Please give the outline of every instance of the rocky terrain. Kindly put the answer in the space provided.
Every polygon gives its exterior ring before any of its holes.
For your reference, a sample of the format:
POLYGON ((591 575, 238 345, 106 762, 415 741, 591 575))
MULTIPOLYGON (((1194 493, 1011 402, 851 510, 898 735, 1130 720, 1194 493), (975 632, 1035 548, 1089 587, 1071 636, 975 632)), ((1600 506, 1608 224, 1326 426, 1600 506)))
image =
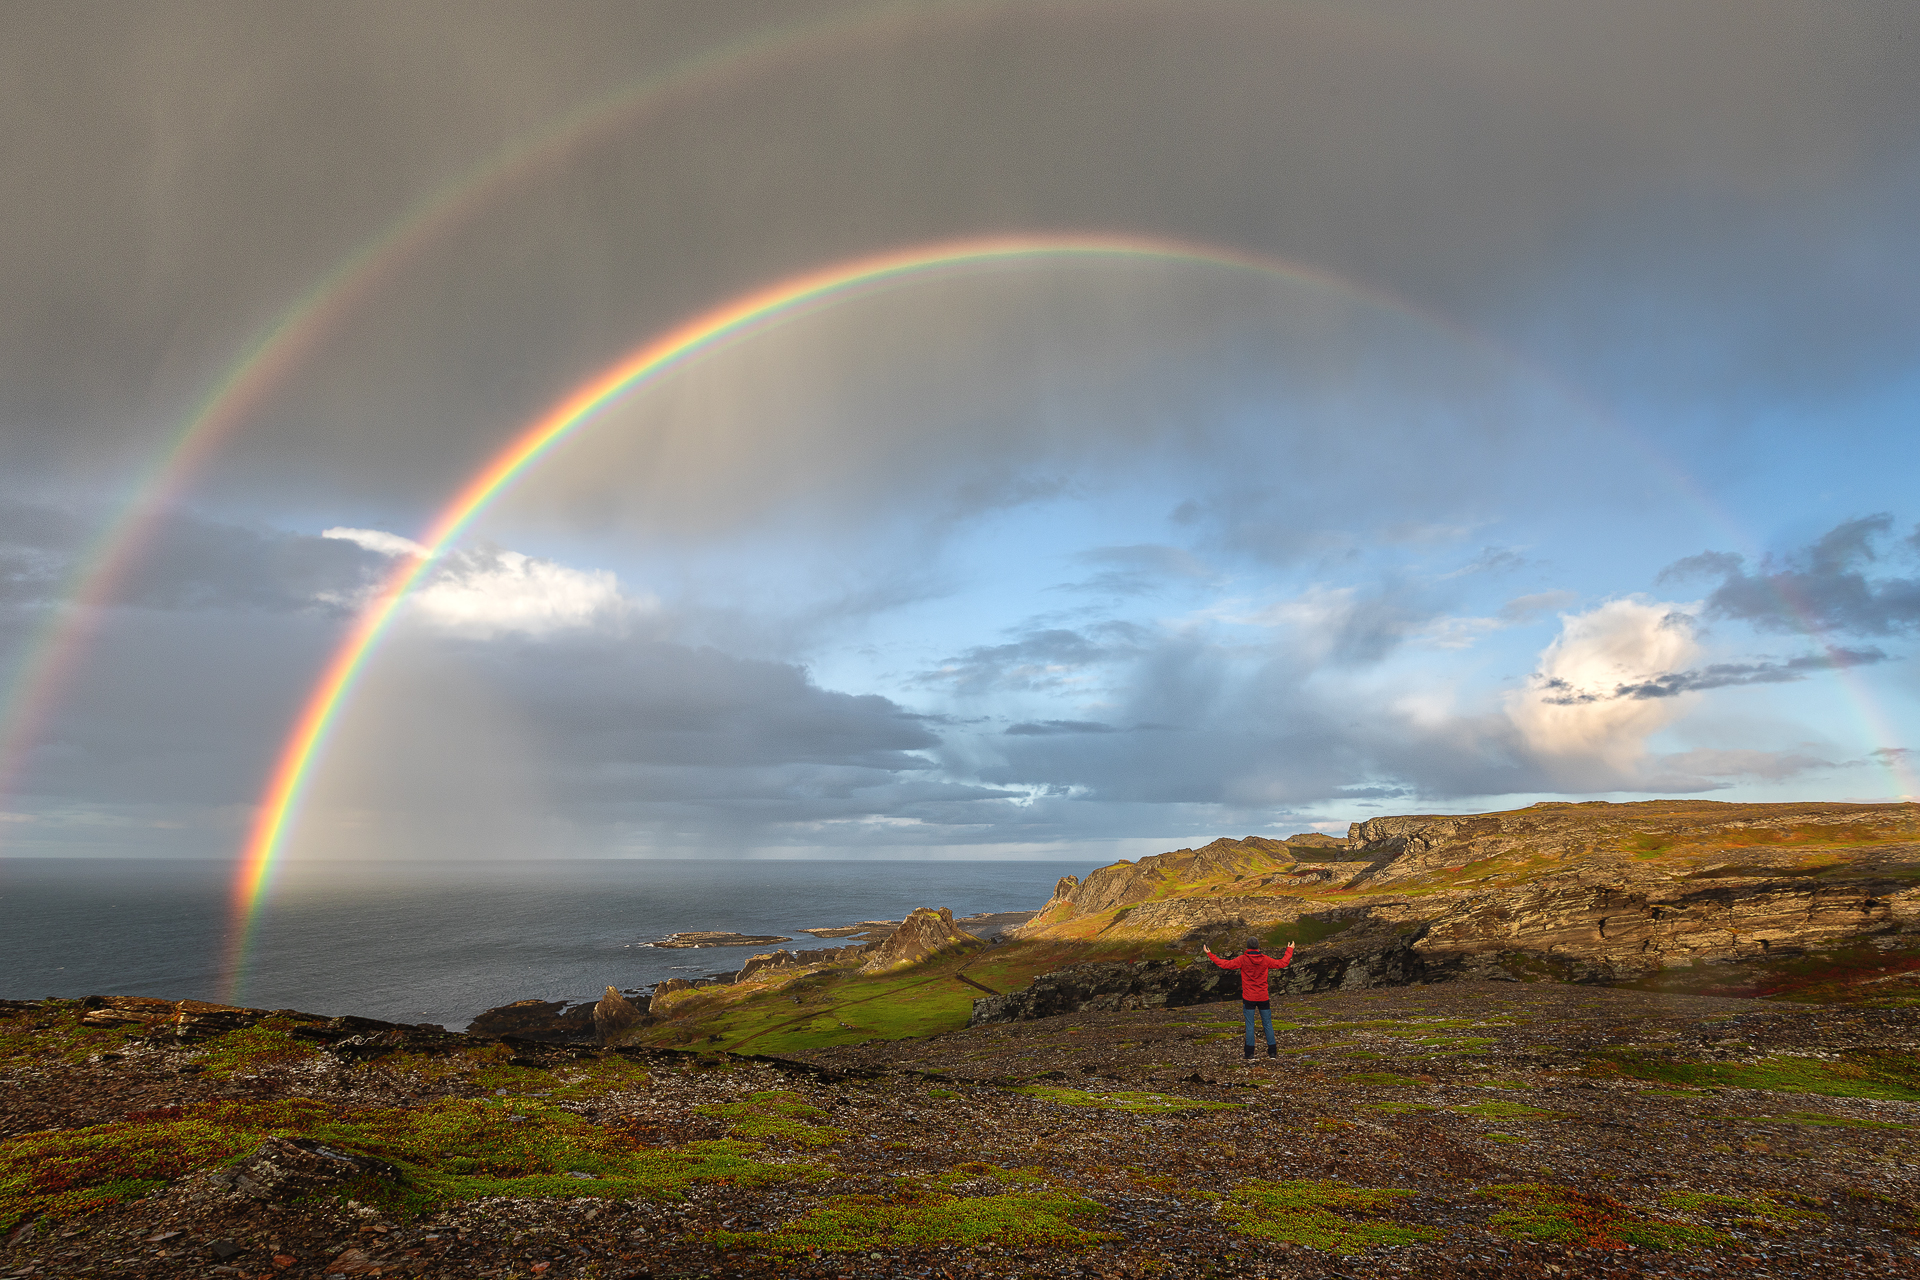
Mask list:
POLYGON ((1679 801, 1630 804, 1545 804, 1502 814, 1382 817, 1353 825, 1338 862, 1300 858, 1292 845, 1264 839, 1229 840, 1100 869, 1081 883, 1070 876, 1019 937, 1227 945, 1247 931, 1309 944, 1287 979, 1293 991, 1420 981, 1549 977, 1565 981, 1652 985, 1725 994, 1776 994, 1859 971, 1877 978, 1920 970, 1920 805, 1748 805, 1679 801))
POLYGON ((581 1002, 522 1000, 479 1017, 469 1031, 135 998, 0 1005, 0 1276, 1159 1276, 1920 1276, 1920 805, 1544 805, 1500 814, 1375 818, 1335 837, 1225 840, 1069 877, 1027 922, 929 909, 836 933, 846 946, 752 955, 737 972, 581 1002), (1243 1063, 1233 978, 1196 958, 1203 943, 1234 952, 1250 933, 1300 951, 1275 981, 1278 1054, 1243 1063))
POLYGON ((1237 1004, 1072 1014, 778 1057, 485 1041, 428 1028, 154 1001, 48 1002, 0 1007, 0 1276, 129 1277, 831 1277, 1686 1277, 1890 1277, 1920 1273, 1920 1014, 1538 983, 1456 983, 1326 992, 1276 1001, 1280 1055, 1243 1064, 1237 1004))

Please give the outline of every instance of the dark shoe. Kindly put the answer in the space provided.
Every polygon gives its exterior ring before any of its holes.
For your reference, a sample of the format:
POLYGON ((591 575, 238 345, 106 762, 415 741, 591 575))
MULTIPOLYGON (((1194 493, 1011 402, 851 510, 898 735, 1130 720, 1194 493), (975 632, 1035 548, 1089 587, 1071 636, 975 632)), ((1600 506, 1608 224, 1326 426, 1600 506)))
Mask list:
POLYGON ((1244 1048, 1244 1058, 1251 1061, 1254 1057, 1254 1049, 1252 1045, 1246 1045, 1244 1048))
POLYGON ((1269 1042, 1267 1046, 1267 1057, 1277 1059, 1277 1042, 1269 1042))

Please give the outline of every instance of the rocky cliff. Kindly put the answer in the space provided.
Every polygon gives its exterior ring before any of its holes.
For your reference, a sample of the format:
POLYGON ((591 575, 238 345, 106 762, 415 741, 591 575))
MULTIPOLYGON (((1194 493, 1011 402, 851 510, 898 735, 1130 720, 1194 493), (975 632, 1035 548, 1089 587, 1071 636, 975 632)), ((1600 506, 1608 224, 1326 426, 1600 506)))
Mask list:
POLYGON ((869 974, 888 971, 919 963, 937 954, 962 948, 982 946, 984 941, 957 927, 950 908, 918 908, 912 912, 892 934, 872 949, 862 964, 861 972, 869 974))
POLYGON ((1880 974, 1920 970, 1920 805, 1750 804, 1679 802, 1548 804, 1496 814, 1387 816, 1352 825, 1339 862, 1325 862, 1325 849, 1265 839, 1223 840, 1063 879, 1043 911, 1019 935, 1031 940, 1158 940, 1195 948, 1203 941, 1238 949, 1238 935, 1252 930, 1277 943, 1297 934, 1305 944, 1283 987, 1296 991, 1455 978, 1538 978, 1776 994, 1818 979, 1836 966, 1880 974))

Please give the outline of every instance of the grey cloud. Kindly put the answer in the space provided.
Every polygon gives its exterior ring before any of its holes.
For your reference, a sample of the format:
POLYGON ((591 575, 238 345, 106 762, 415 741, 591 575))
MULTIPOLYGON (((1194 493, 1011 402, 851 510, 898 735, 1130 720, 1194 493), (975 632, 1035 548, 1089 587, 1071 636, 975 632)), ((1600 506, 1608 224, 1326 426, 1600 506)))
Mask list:
POLYGON ((1057 689, 1090 668, 1139 654, 1148 632, 1135 624, 1110 620, 1079 630, 1056 628, 1034 631, 1011 643, 971 648, 917 677, 919 684, 945 686, 960 694, 979 694, 994 690, 1035 691, 1057 689))
MULTIPOLYGON (((1749 573, 1744 556, 1710 551, 1678 561, 1662 573, 1663 580, 1719 576, 1720 582, 1706 599, 1705 611, 1710 616, 1747 622, 1765 631, 1799 632, 1813 629, 1869 635, 1889 635, 1920 628, 1920 578, 1871 573, 1871 568, 1883 559, 1878 546, 1895 527, 1892 515, 1881 513, 1841 523, 1808 546, 1749 573)), ((1909 552, 1920 548, 1919 529, 1896 545, 1909 552)))
POLYGON ((1808 773, 1840 767, 1834 761, 1796 751, 1767 751, 1732 749, 1701 749, 1662 756, 1657 763, 1661 770, 1667 771, 1668 779, 1707 778, 1755 778, 1771 782, 1779 782, 1808 773))
POLYGON ((1565 608, 1573 603, 1578 598, 1572 591, 1556 590, 1517 597, 1508 601, 1500 609, 1498 615, 1503 622, 1515 625, 1520 625, 1534 621, 1543 614, 1565 608))
POLYGON ((1552 695, 1541 700, 1552 705, 1583 705, 1623 699, 1639 700, 1668 698, 1691 692, 1746 685, 1787 683, 1802 680, 1812 673, 1880 663, 1891 659, 1880 649, 1849 650, 1837 648, 1827 654, 1798 657, 1784 661, 1712 664, 1695 670, 1666 673, 1638 682, 1622 683, 1607 691, 1581 691, 1562 678, 1540 680, 1538 686, 1552 695))
MULTIPOLYGON (((1677 345, 1644 320, 1647 303, 1684 293, 1724 352, 1721 384, 1778 383, 1777 354, 1803 351, 1794 376, 1843 360, 1895 369, 1912 349, 1920 314, 1886 270, 1916 261, 1907 176, 1920 108, 1908 6, 1623 1, 1605 6, 1458 3, 1354 10, 1196 1, 1103 11, 1092 45, 1081 4, 902 6, 876 17, 865 36, 816 45, 749 75, 715 79, 537 167, 384 278, 235 448, 225 482, 299 490, 346 485, 407 500, 466 470, 540 406, 649 332, 767 280, 883 246, 1020 227, 1121 227, 1256 248, 1357 278, 1593 367, 1597 350, 1629 367, 1677 345), (1596 309, 1566 305, 1569 258, 1591 264, 1576 291, 1622 295, 1591 331, 1557 342, 1539 309, 1580 317, 1596 309)), ((511 6, 345 4, 326 8, 201 4, 14 7, 1 41, 13 217, 0 322, 0 409, 17 464, 82 470, 124 445, 126 424, 184 414, 259 326, 451 177, 616 87, 742 37, 856 7, 828 3, 632 6, 572 0, 550 18, 511 6)))
MULTIPOLYGON (((114 603, 164 610, 261 610, 336 609, 377 580, 389 566, 387 559, 348 542, 269 528, 240 526, 179 512, 163 515, 138 550, 114 603)), ((45 604, 61 597, 93 532, 79 515, 58 509, 0 498, 0 604, 45 604)))
POLYGON ((1114 726, 1102 722, 1071 720, 1049 720, 1034 722, 1022 722, 1011 725, 1003 732, 1009 736, 1044 736, 1062 734, 1112 733, 1121 731, 1114 726))

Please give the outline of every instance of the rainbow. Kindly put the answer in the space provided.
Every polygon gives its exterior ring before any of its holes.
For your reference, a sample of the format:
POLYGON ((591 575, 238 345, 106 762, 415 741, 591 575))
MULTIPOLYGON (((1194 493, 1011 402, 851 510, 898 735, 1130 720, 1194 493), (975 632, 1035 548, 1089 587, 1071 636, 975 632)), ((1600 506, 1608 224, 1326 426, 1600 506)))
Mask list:
MULTIPOLYGON (((1153 259, 1248 271, 1319 286, 1389 308, 1451 332, 1507 362, 1526 363, 1473 331, 1426 313, 1398 298, 1331 273, 1277 258, 1184 241, 1123 235, 1058 234, 1005 236, 920 245, 837 263, 744 294, 661 334, 574 390, 524 429, 457 492, 418 538, 420 550, 401 557, 332 654, 278 754, 241 857, 233 888, 234 918, 227 965, 229 998, 237 999, 254 922, 314 765, 356 680, 411 589, 482 511, 534 463, 611 403, 692 359, 780 322, 875 291, 984 266, 1056 258, 1153 259)), ((1888 757, 1889 772, 1900 782, 1896 757, 1888 757)))
POLYGON ((656 337, 570 393, 518 435, 464 485, 418 538, 420 552, 403 556, 370 598, 327 663, 277 756, 242 854, 233 888, 234 928, 227 967, 229 991, 237 998, 245 953, 257 912, 311 771, 332 726, 364 665, 409 593, 441 553, 526 469, 613 401, 706 351, 811 310, 882 289, 981 266, 1060 258, 1153 259, 1248 271, 1332 289, 1461 333, 1458 327, 1420 313, 1404 301, 1336 275, 1285 260, 1189 242, 1122 235, 1058 234, 992 237, 915 246, 833 264, 745 294, 656 337))
POLYGON ((854 40, 884 38, 897 26, 921 27, 936 19, 969 18, 1019 6, 1015 0, 897 0, 817 22, 780 27, 687 58, 663 71, 629 82, 576 109, 535 134, 512 141, 407 208, 400 217, 349 253, 255 336, 156 452, 118 514, 83 550, 63 595, 0 689, 0 801, 13 790, 31 743, 37 738, 92 640, 106 606, 117 596, 160 520, 207 458, 365 302, 412 260, 513 186, 531 180, 586 147, 683 97, 713 90, 796 58, 826 53, 854 40))

